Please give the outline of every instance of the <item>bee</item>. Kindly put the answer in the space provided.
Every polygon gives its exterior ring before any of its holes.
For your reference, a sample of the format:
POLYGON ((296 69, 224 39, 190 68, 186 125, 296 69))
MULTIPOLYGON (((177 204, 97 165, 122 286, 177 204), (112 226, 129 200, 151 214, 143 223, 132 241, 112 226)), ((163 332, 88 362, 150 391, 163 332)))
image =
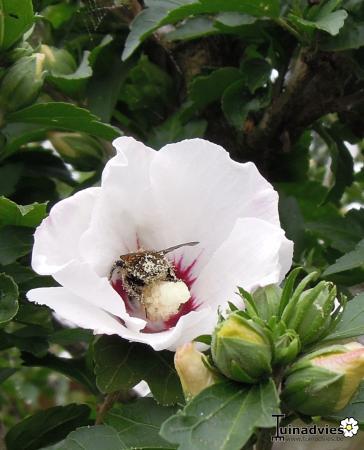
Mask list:
POLYGON ((148 286, 157 281, 168 281, 175 282, 179 281, 172 266, 171 262, 166 259, 165 255, 184 246, 195 246, 200 242, 189 242, 170 247, 164 250, 154 251, 146 251, 142 250, 135 252, 121 255, 119 260, 115 261, 110 271, 109 280, 121 279, 124 289, 132 301, 141 301, 144 289, 148 286))

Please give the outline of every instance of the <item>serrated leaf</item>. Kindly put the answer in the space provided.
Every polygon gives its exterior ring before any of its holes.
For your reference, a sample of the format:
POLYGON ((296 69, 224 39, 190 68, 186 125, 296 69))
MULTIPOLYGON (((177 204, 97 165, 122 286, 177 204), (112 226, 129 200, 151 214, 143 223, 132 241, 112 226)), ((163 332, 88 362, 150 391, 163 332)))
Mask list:
POLYGON ((57 442, 67 436, 67 434, 79 426, 85 425, 89 422, 90 408, 85 405, 70 404, 66 406, 58 406, 41 411, 23 420, 10 429, 5 438, 6 445, 8 450, 36 450, 44 446, 57 442))
POLYGON ((156 400, 160 403, 167 405, 179 402, 183 402, 183 396, 180 384, 179 379, 174 368, 173 359, 173 353, 166 351, 161 351, 157 352, 153 350, 148 346, 136 343, 130 343, 116 336, 103 336, 96 341, 94 347, 95 371, 97 384, 100 390, 105 393, 109 393, 123 389, 127 390, 130 389, 143 380, 147 382, 156 400))
POLYGON ((13 45, 31 26, 34 20, 33 6, 31 0, 2 0, 0 7, 0 47, 2 50, 7 49, 13 45))
POLYGON ((7 117, 7 121, 12 122, 31 123, 63 130, 82 131, 107 140, 112 140, 121 135, 120 131, 110 125, 100 122, 98 118, 87 110, 76 106, 70 103, 55 102, 36 104, 10 114, 7 117))
POLYGON ((347 339, 350 338, 363 335, 364 333, 364 294, 360 294, 352 300, 347 303, 344 311, 338 323, 333 332, 324 338, 322 342, 347 339))
POLYGON ((275 418, 271 415, 279 413, 279 400, 274 383, 271 379, 266 383, 249 387, 243 384, 227 383, 220 383, 204 390, 198 395, 181 411, 166 421, 161 428, 161 435, 170 442, 179 444, 178 450, 240 450, 250 438, 257 428, 269 428, 275 426, 275 418))
POLYGON ((354 250, 346 254, 341 257, 333 264, 326 268, 322 275, 326 276, 345 271, 364 266, 364 239, 359 242, 354 250))
POLYGON ((160 428, 163 422, 167 420, 170 416, 176 413, 176 408, 172 407, 167 407, 159 405, 151 398, 141 398, 134 402, 129 404, 115 406, 107 413, 104 423, 111 426, 117 431, 122 442, 129 448, 137 449, 152 448, 176 448, 164 440, 159 434, 160 428))
POLYGON ((19 293, 17 285, 11 277, 0 272, 0 324, 10 321, 16 314, 19 308, 18 299, 19 293))
POLYGON ((0 197, 0 227, 7 225, 12 225, 26 227, 35 227, 40 224, 40 223, 46 214, 46 204, 35 203, 28 205, 19 205, 12 201, 4 197, 0 197))
POLYGON ((278 17, 280 12, 280 4, 279 0, 264 0, 257 2, 246 0, 150 0, 145 1, 147 8, 140 13, 131 24, 131 31, 127 39, 123 55, 123 60, 127 59, 138 47, 142 42, 156 30, 164 25, 180 21, 192 15, 217 13, 224 12, 237 12, 259 17, 278 17))

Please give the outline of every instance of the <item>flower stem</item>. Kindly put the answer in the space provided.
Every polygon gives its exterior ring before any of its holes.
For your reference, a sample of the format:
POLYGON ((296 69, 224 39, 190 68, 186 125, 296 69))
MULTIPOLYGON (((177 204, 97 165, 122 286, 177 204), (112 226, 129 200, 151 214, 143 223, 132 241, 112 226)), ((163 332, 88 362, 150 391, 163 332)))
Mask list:
POLYGON ((96 425, 102 424, 107 413, 113 406, 117 402, 124 403, 128 403, 136 397, 135 392, 132 390, 128 391, 117 391, 109 394, 105 396, 103 403, 99 406, 96 417, 95 424, 96 425))

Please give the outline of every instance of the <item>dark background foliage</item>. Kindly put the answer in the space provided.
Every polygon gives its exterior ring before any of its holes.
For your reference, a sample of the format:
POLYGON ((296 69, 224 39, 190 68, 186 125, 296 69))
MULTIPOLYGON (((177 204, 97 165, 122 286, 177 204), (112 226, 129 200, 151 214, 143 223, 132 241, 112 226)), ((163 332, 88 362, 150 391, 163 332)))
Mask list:
MULTIPOLYGON (((317 269, 321 278, 334 281, 349 298, 363 290, 364 258, 363 166, 364 108, 364 6, 361 0, 263 0, 259 1, 211 0, 2 0, 0 22, 0 293, 0 407, 1 434, 10 449, 38 449, 62 440, 74 429, 93 422, 97 413, 103 414, 103 394, 128 389, 144 377, 136 358, 124 362, 130 378, 114 378, 113 367, 126 343, 102 338, 95 342, 87 330, 64 328, 47 308, 27 303, 24 293, 31 288, 54 285, 52 279, 37 276, 30 267, 31 235, 53 203, 81 189, 98 183, 104 163, 114 154, 110 141, 121 134, 131 135, 157 149, 170 142, 200 136, 224 146, 236 161, 253 161, 280 193, 280 218, 289 238, 295 242, 294 266, 302 266, 307 273, 317 269), (112 362, 109 373, 101 370, 103 358, 112 362), (110 378, 117 384, 108 389, 110 378)), ((121 406, 111 410, 105 425, 88 433, 83 428, 74 439, 88 448, 116 448, 172 447, 157 434, 160 424, 176 410, 174 406, 163 407, 145 398, 128 409, 121 406), (134 420, 134 433, 127 428, 128 418, 134 420), (144 437, 140 442, 133 441, 136 435, 144 437)), ((158 403, 171 405, 182 399, 169 352, 157 355, 139 344, 135 354, 150 361, 149 382, 158 403), (165 359, 161 372, 159 358, 165 359), (162 384, 168 374, 169 384, 162 384)), ((61 448, 76 448, 67 439, 61 448)))

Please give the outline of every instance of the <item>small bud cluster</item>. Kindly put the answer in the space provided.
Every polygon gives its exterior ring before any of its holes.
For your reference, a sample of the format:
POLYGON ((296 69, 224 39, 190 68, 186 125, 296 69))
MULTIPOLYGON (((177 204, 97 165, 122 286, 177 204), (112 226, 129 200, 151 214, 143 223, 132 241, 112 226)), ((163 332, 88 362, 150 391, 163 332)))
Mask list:
POLYGON ((176 366, 184 391, 189 399, 210 385, 227 378, 241 383, 256 384, 272 376, 280 386, 282 403, 286 410, 310 416, 328 415, 345 407, 355 394, 364 376, 364 346, 357 343, 334 345, 322 347, 321 340, 335 328, 343 312, 344 298, 338 306, 336 299, 336 287, 330 282, 322 281, 311 288, 307 288, 317 274, 308 274, 294 289, 296 279, 300 269, 295 269, 286 280, 283 289, 273 285, 259 289, 251 295, 239 287, 239 292, 245 303, 245 310, 239 310, 232 304, 228 316, 221 318, 211 338, 211 346, 208 355, 186 352, 185 348, 176 353, 176 366))

